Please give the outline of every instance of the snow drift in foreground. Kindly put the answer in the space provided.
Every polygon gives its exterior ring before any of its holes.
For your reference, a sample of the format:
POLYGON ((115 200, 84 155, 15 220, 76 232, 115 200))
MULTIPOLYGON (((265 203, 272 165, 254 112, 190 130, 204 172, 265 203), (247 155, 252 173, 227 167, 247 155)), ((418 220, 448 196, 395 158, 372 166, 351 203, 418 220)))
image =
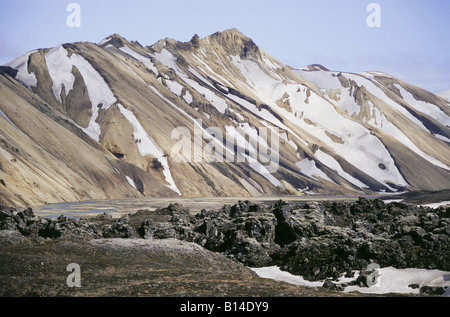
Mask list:
MULTIPOLYGON (((397 269, 390 267, 379 269, 380 275, 377 282, 374 286, 367 288, 356 286, 349 286, 345 288, 344 292, 348 292, 357 291, 361 293, 372 294, 386 294, 390 293, 407 294, 419 294, 421 286, 436 286, 447 287, 446 293, 442 296, 450 296, 450 272, 446 272, 437 270, 413 269, 397 269), (408 286, 412 284, 418 284, 419 288, 414 289, 408 286)), ((311 282, 306 280, 299 276, 293 275, 287 272, 281 271, 279 267, 273 266, 272 267, 256 268, 250 268, 261 277, 285 282, 296 285, 312 287, 321 287, 325 281, 311 282)), ((341 277, 338 282, 341 283, 347 283, 357 278, 357 272, 354 277, 350 278, 341 277)))

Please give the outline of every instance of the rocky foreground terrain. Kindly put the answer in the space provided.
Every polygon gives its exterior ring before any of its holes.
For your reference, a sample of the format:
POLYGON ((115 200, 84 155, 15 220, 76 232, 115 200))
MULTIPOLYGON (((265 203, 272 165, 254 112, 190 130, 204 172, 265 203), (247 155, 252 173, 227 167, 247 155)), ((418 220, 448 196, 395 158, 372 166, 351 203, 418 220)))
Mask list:
MULTIPOLYGON (((140 210, 117 219, 106 213, 90 218, 73 219, 62 216, 58 218, 36 217, 31 208, 18 212, 8 208, 0 210, 0 296, 269 296, 363 296, 339 292, 344 288, 334 279, 353 270, 362 272, 352 283, 367 287, 369 273, 364 271, 370 263, 376 263, 383 267, 437 269, 450 272, 450 206, 434 209, 399 203, 385 203, 380 199, 370 200, 361 197, 358 202, 311 202, 299 204, 280 201, 273 204, 254 204, 248 201, 240 201, 234 205, 225 205, 219 210, 203 210, 198 214, 193 215, 181 205, 175 204, 156 210, 140 210), (260 278, 247 267, 274 266, 312 281, 327 280, 321 288, 302 287, 260 278), (81 266, 81 288, 69 288, 65 281, 70 273, 66 268, 72 262, 81 266)), ((424 287, 421 294, 442 294, 445 289, 424 287)))

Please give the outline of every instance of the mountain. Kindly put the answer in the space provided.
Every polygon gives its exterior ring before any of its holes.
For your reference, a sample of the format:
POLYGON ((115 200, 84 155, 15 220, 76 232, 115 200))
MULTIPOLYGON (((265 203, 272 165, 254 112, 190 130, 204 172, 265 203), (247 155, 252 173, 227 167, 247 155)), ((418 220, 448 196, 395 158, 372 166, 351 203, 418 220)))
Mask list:
POLYGON ((241 197, 293 195, 353 195, 412 190, 437 190, 450 188, 450 104, 443 98, 383 73, 351 73, 331 71, 318 64, 296 70, 280 63, 235 28, 200 38, 196 34, 188 43, 166 38, 148 47, 114 34, 97 43, 79 42, 29 52, 0 68, 0 191, 3 204, 30 205, 65 201, 141 197, 174 197, 221 196, 241 197))

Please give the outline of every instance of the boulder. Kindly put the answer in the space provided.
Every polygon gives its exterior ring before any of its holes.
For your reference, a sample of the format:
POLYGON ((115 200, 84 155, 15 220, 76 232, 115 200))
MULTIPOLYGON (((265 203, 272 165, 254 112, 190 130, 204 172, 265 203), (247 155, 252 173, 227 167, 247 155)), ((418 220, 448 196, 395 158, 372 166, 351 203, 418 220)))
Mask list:
POLYGON ((425 295, 439 295, 439 296, 444 294, 446 290, 444 287, 438 286, 424 286, 420 288, 420 294, 425 295))
POLYGON ((322 287, 330 290, 339 291, 344 291, 345 287, 344 287, 341 285, 333 282, 332 280, 328 279, 327 279, 322 286, 322 287))

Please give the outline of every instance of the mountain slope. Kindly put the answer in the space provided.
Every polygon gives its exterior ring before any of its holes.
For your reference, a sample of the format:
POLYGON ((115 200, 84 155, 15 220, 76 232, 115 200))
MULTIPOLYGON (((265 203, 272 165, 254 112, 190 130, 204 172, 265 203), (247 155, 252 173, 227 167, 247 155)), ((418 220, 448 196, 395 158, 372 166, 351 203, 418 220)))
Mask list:
POLYGON ((225 196, 246 197, 266 195, 354 194, 415 189, 441 189, 450 187, 450 105, 442 98, 382 73, 354 74, 330 71, 317 64, 302 70, 294 70, 284 65, 259 48, 253 41, 233 28, 201 39, 196 35, 186 44, 167 38, 147 47, 114 34, 97 43, 73 43, 27 53, 0 69, 1 96, 0 107, 1 142, 0 189, 4 203, 25 204, 88 199, 153 196, 225 196))

